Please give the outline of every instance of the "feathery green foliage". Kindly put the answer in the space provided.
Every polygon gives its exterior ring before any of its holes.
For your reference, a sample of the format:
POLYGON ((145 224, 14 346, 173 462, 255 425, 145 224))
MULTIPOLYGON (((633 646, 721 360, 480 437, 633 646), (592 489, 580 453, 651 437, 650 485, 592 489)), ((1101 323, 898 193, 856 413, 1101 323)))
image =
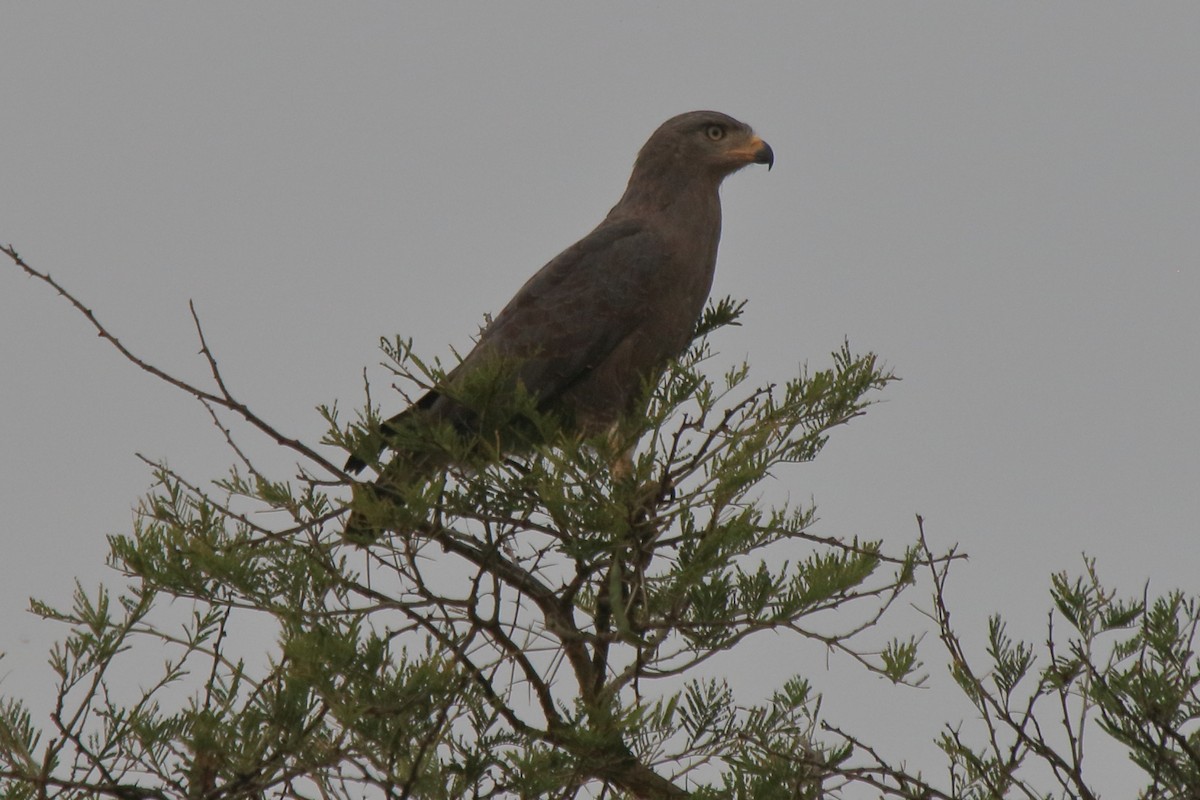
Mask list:
MULTIPOLYGON (((1194 600, 1177 593, 1155 600, 1117 602, 1095 579, 1056 577, 1051 592, 1068 638, 1052 630, 1048 656, 1010 638, 999 616, 989 626, 986 671, 975 669, 949 623, 945 584, 955 554, 933 554, 921 539, 892 553, 883 543, 817 534, 813 507, 770 501, 798 478, 794 465, 816 458, 833 430, 860 415, 893 378, 874 357, 838 348, 827 367, 754 388, 744 363, 715 378, 707 374, 710 333, 737 322, 743 306, 726 299, 705 313, 694 345, 647 394, 646 412, 609 437, 573 438, 519 393, 496 393, 486 377, 463 389, 501 419, 519 419, 537 447, 468 439, 448 425, 413 425, 390 443, 410 457, 443 467, 364 502, 385 534, 367 542, 344 537, 346 479, 328 459, 251 418, 259 430, 306 456, 296 477, 269 476, 222 427, 238 459, 226 478, 193 483, 160 463, 131 534, 111 537, 111 565, 124 579, 122 589, 78 590, 68 610, 35 601, 33 611, 70 628, 51 656, 57 699, 44 729, 20 700, 0 698, 0 798, 557 798, 590 797, 778 799, 852 796, 856 790, 904 798, 1047 796, 1023 770, 1027 761, 1048 764, 1063 797, 1091 797, 1082 773, 1082 726, 1094 717, 1151 777, 1145 798, 1183 797, 1200 784, 1194 600), (739 687, 718 666, 757 636, 798 654, 829 653, 898 684, 923 681, 917 634, 880 643, 874 631, 898 597, 926 571, 934 579, 934 619, 957 680, 991 732, 979 741, 955 726, 940 741, 950 760, 950 786, 940 788, 824 718, 813 676, 796 674, 774 687, 739 687), (1034 718, 1044 700, 1068 710, 1066 750, 1048 743, 1034 718), (631 475, 609 469, 636 444, 631 475)), ((398 379, 416 391, 439 382, 444 369, 399 339, 384 345, 398 379)), ((328 407, 329 443, 348 452, 380 431, 372 411, 348 426, 328 407)))

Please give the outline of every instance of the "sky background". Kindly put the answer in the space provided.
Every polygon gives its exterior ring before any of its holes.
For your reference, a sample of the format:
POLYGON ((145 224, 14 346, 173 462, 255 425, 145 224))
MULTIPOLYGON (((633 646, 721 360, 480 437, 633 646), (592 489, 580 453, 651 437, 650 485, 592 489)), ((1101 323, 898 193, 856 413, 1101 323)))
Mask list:
MULTIPOLYGON (((315 442, 325 430, 316 404, 361 405, 363 368, 377 381, 376 400, 394 410, 375 346, 379 336, 411 335, 426 356, 466 348, 484 313, 497 311, 532 272, 595 225, 621 194, 637 149, 660 122, 681 111, 712 107, 749 122, 776 151, 776 169, 749 168, 725 182, 723 236, 714 293, 749 300, 743 327, 723 330, 713 342, 727 360, 750 359, 757 382, 785 380, 804 362, 822 368, 842 341, 878 353, 902 378, 865 417, 836 432, 818 461, 780 475, 780 489, 819 505, 819 532, 911 542, 918 512, 935 547, 958 543, 971 557, 950 582, 957 624, 980 632, 990 612, 1003 611, 1018 635, 1043 640, 1050 573, 1081 570, 1083 552, 1096 558, 1101 577, 1129 594, 1198 588, 1200 488, 1200 54, 1200 4, 1018 3, 306 4, 42 3, 0 7, 0 239, 67 286, 142 358, 196 381, 206 375, 186 305, 193 299, 232 391, 287 433, 315 442)), ((132 507, 151 483, 138 451, 197 477, 217 477, 231 459, 200 407, 122 360, 60 297, 0 262, 0 540, 0 692, 32 696, 50 687, 43 654, 60 632, 25 612, 29 595, 66 604, 76 577, 88 586, 107 579, 105 534, 130 531, 132 507)), ((773 680, 810 663, 830 717, 885 743, 888 754, 933 767, 941 763, 928 744, 942 723, 971 715, 951 690, 935 641, 924 644, 932 689, 895 691, 801 641, 755 641, 745 655, 773 680)), ((1098 755, 1091 766, 1115 798, 1139 785, 1134 766, 1098 755)))

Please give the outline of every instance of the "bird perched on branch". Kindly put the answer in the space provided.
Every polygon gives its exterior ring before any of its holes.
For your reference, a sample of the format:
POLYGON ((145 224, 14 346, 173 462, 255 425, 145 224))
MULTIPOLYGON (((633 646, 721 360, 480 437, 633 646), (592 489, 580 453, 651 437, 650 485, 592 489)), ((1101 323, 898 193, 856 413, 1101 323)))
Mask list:
MULTIPOLYGON (((655 131, 638 153, 625 193, 599 226, 536 272, 483 331, 475 346, 444 380, 406 410, 381 424, 381 435, 362 442, 346 463, 348 472, 359 473, 389 446, 418 414, 426 421, 447 421, 462 433, 489 436, 500 431, 481 430, 481 409, 466 407, 456 389, 496 362, 507 365, 506 381, 524 391, 538 409, 558 415, 569 429, 587 436, 611 430, 621 417, 635 410, 648 382, 656 381, 669 361, 685 350, 705 305, 713 279, 721 226, 719 187, 725 177, 749 164, 773 165, 773 150, 745 124, 717 111, 695 111, 670 118, 655 131)), ((422 477, 443 464, 415 463, 395 446, 395 456, 374 485, 359 486, 346 535, 370 537, 378 532, 357 503, 366 491, 378 498, 388 486, 422 477)))

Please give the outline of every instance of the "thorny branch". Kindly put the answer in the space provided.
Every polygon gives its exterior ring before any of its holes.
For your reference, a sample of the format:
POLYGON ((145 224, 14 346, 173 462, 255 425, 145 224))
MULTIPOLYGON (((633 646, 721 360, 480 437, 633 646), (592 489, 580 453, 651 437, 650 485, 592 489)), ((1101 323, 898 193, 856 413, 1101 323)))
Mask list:
MULTIPOLYGON (((990 751, 998 756, 1008 750, 1004 773, 1007 780, 1016 773, 1028 752, 1045 761, 1065 791, 1082 800, 1099 800, 1083 780, 1081 759, 1073 758, 1069 760, 1047 742, 1034 715, 1034 705, 1052 688, 1043 682, 1034 691, 1023 710, 1017 713, 1010 709, 1000 693, 990 690, 984 679, 973 670, 962 644, 953 628, 947 598, 948 562, 937 563, 926 539, 923 518, 918 515, 919 545, 934 586, 933 605, 933 619, 937 626, 940 638, 951 659, 952 671, 970 686, 968 696, 980 712, 986 729, 990 751), (1008 749, 1000 741, 1000 729, 1007 730, 1014 738, 1014 745, 1008 749)), ((1033 797, 1028 788, 1016 781, 1015 787, 1033 797)), ((1066 687, 1059 689, 1060 699, 1065 697, 1066 687)))

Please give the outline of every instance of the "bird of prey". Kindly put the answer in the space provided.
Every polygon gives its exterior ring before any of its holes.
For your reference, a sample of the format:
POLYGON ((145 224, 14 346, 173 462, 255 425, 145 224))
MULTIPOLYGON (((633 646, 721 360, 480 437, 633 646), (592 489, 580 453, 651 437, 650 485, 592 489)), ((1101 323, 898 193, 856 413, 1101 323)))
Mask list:
MULTIPOLYGON (((673 117, 662 124, 639 151, 624 195, 598 226, 535 273, 482 332, 476 345, 445 379, 406 410, 382 424, 382 435, 363 442, 346 463, 347 471, 360 473, 416 415, 450 423, 462 432, 492 436, 494 431, 478 431, 480 414, 456 399, 454 389, 496 361, 510 365, 509 377, 540 409, 560 417, 568 429, 587 436, 610 430, 625 415, 635 410, 647 384, 658 379, 668 362, 685 351, 705 305, 713 278, 721 227, 719 187, 725 177, 751 163, 773 165, 774 152, 748 125, 716 111, 695 111, 673 117)), ((396 473, 431 472, 430 464, 394 467, 405 455, 396 451, 392 465, 383 467, 377 489, 400 478, 396 473)), ((346 534, 371 532, 362 512, 353 512, 346 534)))

